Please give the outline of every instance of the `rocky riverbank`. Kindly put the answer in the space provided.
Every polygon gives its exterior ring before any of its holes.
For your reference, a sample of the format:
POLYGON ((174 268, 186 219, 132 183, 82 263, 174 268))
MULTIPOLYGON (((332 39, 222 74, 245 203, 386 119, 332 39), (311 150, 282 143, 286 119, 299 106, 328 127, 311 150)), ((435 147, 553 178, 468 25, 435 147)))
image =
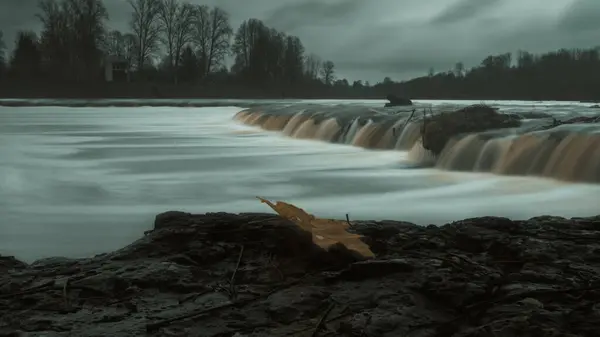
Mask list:
POLYGON ((351 231, 361 235, 376 257, 367 261, 338 245, 326 251, 314 245, 310 234, 287 220, 272 214, 233 214, 217 213, 197 215, 175 212, 157 215, 154 228, 137 241, 120 250, 86 259, 49 258, 29 265, 9 257, 0 257, 0 336, 371 336, 597 336, 600 323, 600 217, 570 219, 543 217, 520 221, 489 217, 464 220, 442 226, 419 226, 397 221, 351 222, 351 231))

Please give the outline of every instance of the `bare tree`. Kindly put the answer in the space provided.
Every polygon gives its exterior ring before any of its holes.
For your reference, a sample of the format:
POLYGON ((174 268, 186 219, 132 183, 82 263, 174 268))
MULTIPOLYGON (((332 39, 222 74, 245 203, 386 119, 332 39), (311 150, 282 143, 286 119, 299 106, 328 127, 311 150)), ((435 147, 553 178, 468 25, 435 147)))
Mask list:
POLYGON ((192 25, 194 17, 194 7, 187 3, 181 3, 177 0, 161 0, 160 10, 158 16, 161 25, 162 35, 161 41, 167 48, 168 58, 167 62, 174 76, 175 82, 177 82, 177 71, 179 64, 182 50, 185 45, 191 41, 192 25))
POLYGON ((464 69, 465 71, 464 65, 462 62, 458 62, 457 64, 456 62, 454 69, 454 73, 456 77, 463 77, 464 75, 464 69))
POLYGON ((3 67, 5 63, 6 58, 5 53, 6 49, 6 45, 4 41, 3 34, 3 33, 0 29, 0 67, 3 67))
POLYGON ((208 6, 198 6, 195 13, 194 28, 194 41, 197 46, 201 61, 204 66, 204 74, 210 74, 221 66, 230 49, 233 32, 230 22, 228 13, 219 7, 215 7, 209 10, 208 6))
POLYGON ((321 75, 323 80, 325 84, 330 85, 332 84, 335 79, 335 66, 333 62, 331 61, 326 61, 325 63, 324 61, 321 71, 321 75))
POLYGON ((129 67, 131 69, 136 66, 138 51, 139 50, 137 37, 131 33, 127 33, 123 35, 123 53, 129 67))
POLYGON ((285 42, 283 62, 284 70, 284 76, 289 83, 296 83, 302 80, 305 75, 305 49, 300 39, 295 36, 287 36, 285 42))
POLYGON ((43 24, 41 39, 41 45, 47 67, 57 75, 72 77, 79 79, 89 78, 97 76, 102 54, 102 45, 105 33, 105 21, 109 19, 107 11, 102 0, 43 0, 39 2, 40 12, 37 16, 43 24))
POLYGON ((37 35, 33 32, 29 31, 18 31, 14 49, 9 62, 11 73, 17 77, 32 79, 40 75, 42 57, 37 35))
POLYGON ((306 57, 305 62, 305 68, 306 76, 311 79, 317 79, 320 73, 322 64, 321 60, 318 56, 314 54, 311 54, 306 57))
POLYGON ((263 22, 257 19, 249 19, 241 23, 236 32, 232 48, 232 52, 235 56, 235 62, 231 70, 238 74, 244 74, 246 76, 253 72, 265 74, 265 61, 262 57, 265 53, 265 48, 269 43, 271 34, 269 28, 265 26, 263 22))
POLYGON ((129 68, 133 67, 134 59, 136 58, 137 48, 136 38, 134 34, 128 33, 124 34, 117 30, 113 30, 107 34, 105 41, 104 47, 104 51, 106 55, 115 57, 123 59, 127 62, 129 68))
POLYGON ((229 13, 218 7, 214 7, 210 13, 211 32, 209 53, 207 60, 207 73, 211 73, 216 68, 222 65, 225 57, 229 52, 231 43, 231 39, 233 32, 229 19, 229 13))
POLYGON ((210 8, 206 5, 199 5, 195 6, 192 35, 192 40, 195 46, 199 64, 201 68, 200 76, 206 75, 207 61, 210 45, 209 40, 211 35, 210 28, 210 8))
POLYGON ((104 42, 104 52, 109 56, 120 57, 124 57, 124 36, 121 32, 117 30, 113 30, 108 33, 104 42))
POLYGON ((155 51, 158 46, 157 44, 159 40, 160 32, 159 14, 161 7, 161 0, 127 0, 133 10, 130 24, 137 41, 137 59, 136 61, 138 69, 141 69, 155 51))

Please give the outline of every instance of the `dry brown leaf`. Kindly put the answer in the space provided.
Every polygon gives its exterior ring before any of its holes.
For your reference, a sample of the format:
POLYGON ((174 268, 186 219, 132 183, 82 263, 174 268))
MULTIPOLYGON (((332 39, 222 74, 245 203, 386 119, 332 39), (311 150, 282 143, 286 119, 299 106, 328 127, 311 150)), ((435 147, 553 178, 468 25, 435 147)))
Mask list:
POLYGON ((291 204, 279 201, 274 204, 270 201, 260 197, 256 197, 263 203, 265 203, 281 216, 293 222, 304 230, 312 233, 313 242, 319 246, 326 249, 335 244, 340 243, 349 249, 357 252, 366 257, 374 257, 374 254, 365 243, 360 240, 361 236, 347 231, 349 224, 345 221, 329 219, 320 219, 291 204))

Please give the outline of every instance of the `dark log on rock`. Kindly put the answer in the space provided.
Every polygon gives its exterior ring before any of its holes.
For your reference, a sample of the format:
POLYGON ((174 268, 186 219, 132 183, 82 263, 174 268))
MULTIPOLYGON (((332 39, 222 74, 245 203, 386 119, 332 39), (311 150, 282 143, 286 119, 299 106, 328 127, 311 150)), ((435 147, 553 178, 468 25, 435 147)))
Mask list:
POLYGON ((386 99, 390 102, 385 104, 385 107, 404 106, 409 106, 413 104, 413 103, 410 99, 406 98, 399 97, 395 95, 391 94, 390 94, 386 96, 386 99))
POLYGON ((440 154, 449 140, 456 136, 467 133, 483 132, 488 130, 518 127, 521 125, 521 121, 508 115, 499 113, 494 108, 484 105, 473 105, 453 112, 443 113, 433 116, 429 116, 424 120, 421 132, 423 143, 423 147, 431 151, 435 154, 440 154))
POLYGON ((286 220, 274 215, 213 213, 198 215, 179 212, 168 212, 156 216, 155 227, 139 240, 120 250, 86 259, 44 259, 28 265, 9 258, 1 258, 0 289, 0 334, 10 336, 28 335, 37 336, 289 336, 293 335, 372 336, 596 336, 600 320, 600 217, 566 219, 557 217, 539 217, 524 221, 493 217, 468 219, 443 226, 422 226, 396 221, 352 221, 352 231, 362 235, 377 257, 366 261, 339 245, 326 251, 314 245, 310 235, 286 220))
MULTIPOLYGON (((546 125, 540 125, 537 130, 548 130, 553 129, 562 125, 575 124, 589 124, 600 123, 600 115, 597 116, 582 116, 574 117, 564 120, 560 120, 552 117, 552 121, 546 125)), ((551 135, 554 137, 563 137, 567 135, 566 133, 564 134, 557 134, 551 135)))

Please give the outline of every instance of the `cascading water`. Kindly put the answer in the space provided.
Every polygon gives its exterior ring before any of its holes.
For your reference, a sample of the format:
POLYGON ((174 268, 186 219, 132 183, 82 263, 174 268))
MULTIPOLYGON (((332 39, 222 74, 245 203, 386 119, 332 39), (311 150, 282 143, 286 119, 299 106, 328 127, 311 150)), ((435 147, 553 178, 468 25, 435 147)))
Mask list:
MULTIPOLYGON (((257 126, 269 131, 279 131, 288 136, 301 139, 312 139, 345 144, 371 149, 393 149, 403 151, 408 151, 410 159, 422 165, 427 164, 445 170, 487 172, 505 175, 533 175, 571 181, 600 183, 600 128, 597 124, 585 125, 576 124, 564 125, 547 130, 531 131, 529 124, 525 127, 477 133, 454 137, 447 142, 440 154, 436 155, 423 148, 421 132, 422 122, 417 119, 408 121, 410 110, 395 115, 381 114, 371 109, 351 109, 345 112, 337 107, 321 107, 317 110, 306 109, 298 112, 293 106, 286 108, 265 108, 244 110, 236 115, 235 119, 245 124, 257 126)), ((533 124, 534 130, 539 128, 537 124, 533 124)))

